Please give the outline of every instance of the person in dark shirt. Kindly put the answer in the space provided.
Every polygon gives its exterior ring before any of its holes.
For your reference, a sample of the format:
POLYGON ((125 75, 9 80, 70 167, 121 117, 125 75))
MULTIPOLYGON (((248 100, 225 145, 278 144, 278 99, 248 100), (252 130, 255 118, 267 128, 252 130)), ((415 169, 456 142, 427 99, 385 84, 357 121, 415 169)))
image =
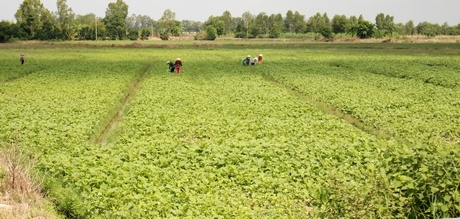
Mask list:
POLYGON ((167 63, 169 67, 169 70, 172 74, 174 72, 175 68, 175 67, 174 63, 170 62, 171 61, 167 61, 167 63))
POLYGON ((23 65, 25 61, 24 54, 21 54, 20 60, 21 64, 22 65, 23 65))
POLYGON ((243 65, 248 66, 249 66, 250 62, 250 56, 249 54, 246 58, 246 59, 243 60, 243 65))

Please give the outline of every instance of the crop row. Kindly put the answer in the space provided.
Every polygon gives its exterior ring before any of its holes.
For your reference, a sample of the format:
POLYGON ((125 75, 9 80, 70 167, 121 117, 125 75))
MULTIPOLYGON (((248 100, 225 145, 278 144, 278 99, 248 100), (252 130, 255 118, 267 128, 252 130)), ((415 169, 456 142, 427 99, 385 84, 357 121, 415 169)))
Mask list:
POLYGON ((83 197, 88 215, 135 218, 140 217, 222 217, 266 217, 275 218, 282 217, 305 218, 325 212, 334 215, 344 212, 381 217, 392 214, 388 206, 394 199, 389 192, 390 182, 375 173, 382 162, 373 151, 383 149, 388 145, 398 145, 398 142, 380 140, 339 119, 324 113, 264 80, 251 69, 233 65, 221 61, 219 55, 210 51, 211 56, 193 56, 193 62, 187 63, 187 74, 179 76, 163 72, 164 65, 155 65, 130 104, 117 136, 112 143, 86 151, 83 156, 72 158, 73 167, 67 168, 66 180, 75 182, 83 197), (364 198, 354 201, 355 205, 339 210, 341 196, 345 197, 360 196, 364 198), (217 63, 211 68, 200 65, 207 62, 217 63))
MULTIPOLYGON (((458 176, 460 132, 460 115, 457 109, 460 103, 458 89, 426 83, 414 76, 414 79, 404 79, 396 77, 389 77, 392 73, 376 74, 370 72, 356 62, 350 61, 349 65, 358 64, 351 69, 329 64, 336 62, 336 57, 319 56, 299 61, 290 73, 282 73, 282 60, 276 60, 259 71, 263 75, 305 95, 333 106, 344 112, 352 115, 366 124, 368 129, 374 129, 373 133, 380 132, 383 138, 394 137, 406 146, 400 148, 392 147, 380 155, 390 161, 386 167, 387 178, 393 182, 395 190, 402 195, 401 202, 409 203, 412 212, 408 215, 416 215, 420 217, 427 214, 450 216, 458 214, 459 210, 460 197, 458 191, 458 176)), ((373 68, 379 68, 383 72, 390 72, 394 70, 391 65, 385 65, 378 61, 373 68)), ((418 63, 429 62, 430 58, 412 57, 416 69, 418 63)), ((404 74, 412 75, 407 70, 412 68, 408 67, 399 69, 404 74)), ((401 63, 406 60, 402 58, 397 62, 401 63)), ((437 75, 434 70, 433 75, 437 75)))
MULTIPOLYGON (((71 202, 71 216, 91 218, 137 218, 212 217, 221 218, 266 217, 270 218, 353 217, 389 218, 453 216, 459 212, 460 195, 458 191, 459 175, 457 171, 459 153, 457 148, 459 137, 458 93, 454 88, 426 83, 417 76, 412 79, 402 79, 390 74, 377 74, 366 67, 344 67, 348 60, 330 51, 313 52, 296 50, 262 50, 267 60, 262 65, 246 67, 240 65, 240 58, 255 52, 251 50, 202 50, 184 51, 175 49, 153 51, 166 60, 157 60, 137 88, 127 87, 150 62, 151 50, 102 50, 94 49, 89 53, 71 49, 64 57, 81 57, 55 68, 31 72, 16 80, 0 84, 0 125, 0 141, 6 141, 18 130, 24 145, 41 155, 37 166, 72 192, 60 194, 71 202), (273 84, 272 79, 309 97, 329 104, 357 118, 372 128, 381 129, 384 134, 377 136, 365 132, 336 117, 326 114, 310 103, 273 84), (95 145, 91 143, 108 121, 113 112, 123 115, 123 121, 107 145, 95 145), (178 75, 165 72, 167 59, 172 60, 179 55, 184 61, 183 73, 178 75), (128 89, 137 89, 124 111, 116 112, 128 89)), ((46 51, 42 66, 53 66, 52 51, 46 51)), ((415 66, 432 60, 411 57, 415 66)), ((350 64, 361 62, 350 55, 350 64)), ((383 69, 388 68, 385 62, 376 62, 383 69)), ((447 69, 456 69, 455 65, 448 64, 447 69)), ((1 75, 7 75, 9 70, 1 70, 1 75)), ((451 63, 440 58, 438 62, 451 63)))
POLYGON ((449 88, 460 88, 460 66, 457 59, 446 57, 425 57, 421 58, 416 56, 402 56, 402 55, 391 57, 380 55, 375 55, 373 56, 348 56, 345 58, 334 58, 328 63, 332 66, 344 68, 353 71, 353 70, 372 73, 386 76, 418 81, 420 82, 432 84, 449 88))

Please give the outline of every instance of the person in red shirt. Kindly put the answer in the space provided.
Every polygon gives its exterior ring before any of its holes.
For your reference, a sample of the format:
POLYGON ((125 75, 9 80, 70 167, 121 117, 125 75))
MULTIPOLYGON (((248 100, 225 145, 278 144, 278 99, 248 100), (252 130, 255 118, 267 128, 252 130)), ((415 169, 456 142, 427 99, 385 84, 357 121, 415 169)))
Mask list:
POLYGON ((182 65, 181 59, 179 58, 177 58, 175 62, 175 67, 177 75, 178 74, 180 73, 182 65))
POLYGON ((248 66, 250 65, 250 55, 247 55, 246 59, 245 60, 245 64, 243 65, 248 66))
POLYGON ((258 58, 258 62, 260 65, 263 61, 263 55, 261 54, 259 54, 258 58))

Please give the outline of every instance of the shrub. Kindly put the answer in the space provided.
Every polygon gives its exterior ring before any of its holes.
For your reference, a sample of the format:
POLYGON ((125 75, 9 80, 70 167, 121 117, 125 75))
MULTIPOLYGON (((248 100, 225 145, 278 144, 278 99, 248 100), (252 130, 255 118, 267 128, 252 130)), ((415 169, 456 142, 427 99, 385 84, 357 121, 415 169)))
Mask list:
POLYGON ((246 38, 247 37, 246 32, 239 32, 235 33, 235 38, 246 38))
POLYGON ((211 40, 215 40, 217 36, 217 31, 215 27, 211 25, 208 25, 206 31, 206 39, 211 40))
POLYGON ((139 32, 137 30, 131 29, 130 31, 129 29, 128 38, 131 40, 137 40, 139 37, 139 32))
POLYGON ((148 39, 148 38, 150 35, 151 34, 149 30, 147 29, 143 29, 141 33, 141 39, 144 40, 148 39))
POLYGON ((271 28, 269 32, 269 38, 279 38, 281 34, 281 33, 280 29, 276 26, 272 28, 271 28))

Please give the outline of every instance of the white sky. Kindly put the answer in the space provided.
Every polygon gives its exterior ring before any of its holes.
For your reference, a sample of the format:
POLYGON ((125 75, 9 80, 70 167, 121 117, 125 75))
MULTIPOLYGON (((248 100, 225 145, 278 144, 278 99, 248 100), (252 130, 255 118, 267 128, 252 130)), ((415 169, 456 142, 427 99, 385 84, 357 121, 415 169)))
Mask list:
MULTIPOLYGON (((322 13, 327 13, 330 19, 336 14, 349 16, 353 15, 358 16, 362 14, 365 19, 374 23, 376 15, 380 13, 388 14, 394 17, 396 23, 400 22, 405 23, 412 19, 416 25, 420 22, 425 21, 442 25, 445 22, 452 26, 460 24, 460 0, 171 0, 167 1, 147 0, 123 0, 129 7, 129 15, 134 14, 148 15, 155 20, 159 20, 167 8, 176 13, 176 20, 186 20, 203 21, 207 20, 210 15, 219 16, 226 10, 230 11, 233 17, 240 17, 246 10, 256 16, 260 11, 269 14, 281 13, 284 17, 288 10, 297 11, 307 19, 318 12, 322 13)), ((110 2, 116 2, 116 0, 67 0, 67 4, 73 9, 74 13, 82 15, 89 13, 94 13, 100 17, 104 17, 106 8, 110 2)), ((8 20, 15 21, 14 15, 23 0, 0 0, 0 20, 8 20)), ((56 4, 57 0, 41 0, 45 7, 52 11, 56 11, 56 4)))

